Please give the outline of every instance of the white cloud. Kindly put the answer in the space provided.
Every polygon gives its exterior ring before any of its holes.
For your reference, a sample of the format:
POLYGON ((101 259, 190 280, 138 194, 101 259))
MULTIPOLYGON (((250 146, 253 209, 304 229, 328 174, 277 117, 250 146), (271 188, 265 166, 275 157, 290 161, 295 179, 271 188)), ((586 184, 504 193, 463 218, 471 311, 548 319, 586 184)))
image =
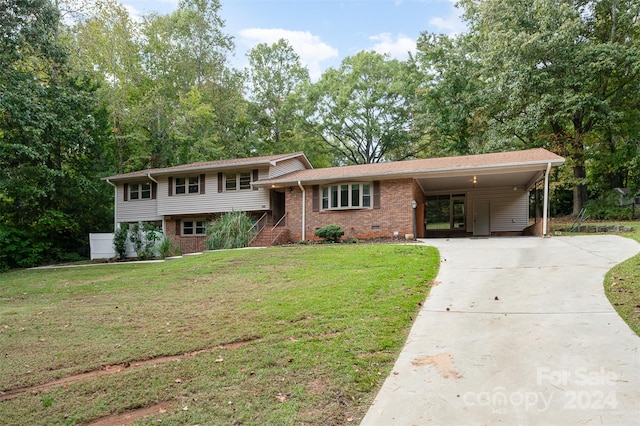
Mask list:
POLYGON ((317 80, 321 75, 323 69, 321 62, 338 57, 339 54, 337 49, 321 41, 320 37, 314 35, 307 31, 295 31, 276 28, 250 28, 239 31, 239 34, 243 42, 250 48, 260 43, 274 44, 281 39, 286 39, 300 57, 302 63, 307 66, 312 80, 317 80))
POLYGON ((375 52, 383 54, 388 54, 393 58, 404 60, 408 59, 409 52, 415 53, 416 49, 416 40, 402 34, 398 34, 395 39, 393 35, 389 33, 382 33, 369 37, 369 39, 376 42, 372 48, 375 52))
POLYGON ((122 4, 127 11, 130 18, 132 22, 137 23, 142 23, 143 19, 143 14, 134 7, 130 5, 126 4, 122 4))
POLYGON ((463 9, 456 7, 454 3, 450 0, 451 6, 450 13, 445 17, 436 17, 430 20, 429 24, 435 28, 437 32, 444 33, 453 36, 458 35, 465 32, 467 29, 466 25, 462 19, 463 9))

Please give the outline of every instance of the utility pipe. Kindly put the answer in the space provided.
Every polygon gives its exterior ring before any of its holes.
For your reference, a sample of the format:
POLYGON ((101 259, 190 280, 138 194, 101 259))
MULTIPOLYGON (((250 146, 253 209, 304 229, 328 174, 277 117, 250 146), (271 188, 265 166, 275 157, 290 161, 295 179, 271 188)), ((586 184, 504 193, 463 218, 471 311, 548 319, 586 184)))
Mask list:
POLYGON ((303 186, 302 185, 300 180, 298 180, 297 183, 302 192, 302 240, 304 241, 306 238, 306 219, 305 221, 306 215, 306 192, 303 186))
POLYGON ((543 217, 543 237, 547 236, 547 223, 548 211, 549 199, 548 201, 549 193, 549 175, 551 167, 551 163, 549 162, 545 173, 544 184, 543 217))

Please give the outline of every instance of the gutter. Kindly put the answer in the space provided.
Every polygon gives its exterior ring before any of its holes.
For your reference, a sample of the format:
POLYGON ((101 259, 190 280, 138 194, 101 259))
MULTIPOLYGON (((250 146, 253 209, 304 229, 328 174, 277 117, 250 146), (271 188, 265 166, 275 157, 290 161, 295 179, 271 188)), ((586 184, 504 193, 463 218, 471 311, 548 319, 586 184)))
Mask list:
POLYGON ((147 173, 147 177, 152 181, 157 184, 158 184, 158 181, 151 176, 151 173, 147 173))
POLYGON ((106 177, 105 181, 114 187, 114 233, 117 229, 117 185, 112 182, 107 178, 106 177))
POLYGON ((297 183, 302 192, 302 241, 306 240, 306 231, 305 233, 306 227, 306 192, 303 186, 302 185, 300 180, 298 180, 297 183))
POLYGON ((549 175, 551 167, 551 162, 548 162, 546 170, 544 180, 544 193, 543 200, 544 198, 543 209, 543 237, 547 236, 547 221, 549 201, 548 199, 549 195, 549 175))

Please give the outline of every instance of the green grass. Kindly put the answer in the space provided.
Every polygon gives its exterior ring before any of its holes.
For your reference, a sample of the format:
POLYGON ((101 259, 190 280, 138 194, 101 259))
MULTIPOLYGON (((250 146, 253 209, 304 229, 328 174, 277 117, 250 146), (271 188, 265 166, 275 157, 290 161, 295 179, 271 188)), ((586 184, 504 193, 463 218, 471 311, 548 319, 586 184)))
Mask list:
POLYGON ((180 361, 145 366, 20 396, 0 402, 0 417, 3 424, 72 425, 111 414, 164 402, 171 404, 167 412, 137 422, 146 424, 202 424, 358 424, 397 357, 439 264, 436 249, 414 245, 322 245, 209 253, 156 264, 125 264, 46 270, 29 270, 0 274, 0 356, 0 390, 10 390, 43 383, 105 366, 209 349, 195 356, 182 357, 180 361), (226 349, 218 346, 243 341, 247 343, 226 349))
MULTIPOLYGON (((604 286, 605 292, 610 302, 622 318, 636 334, 640 336, 640 253, 616 266, 608 272, 605 278, 604 286)), ((587 222, 584 225, 596 224, 600 226, 609 225, 621 225, 634 228, 632 232, 621 233, 620 235, 640 242, 640 222, 599 222, 595 223, 587 222)), ((558 227, 567 227, 567 223, 562 226, 558 225, 558 227)))
MULTIPOLYGON (((605 277, 605 292, 609 300, 619 314, 636 334, 640 336, 640 253, 613 268, 605 277)), ((640 242, 640 222, 626 222, 624 225, 633 227, 633 232, 622 234, 639 242, 640 242)))

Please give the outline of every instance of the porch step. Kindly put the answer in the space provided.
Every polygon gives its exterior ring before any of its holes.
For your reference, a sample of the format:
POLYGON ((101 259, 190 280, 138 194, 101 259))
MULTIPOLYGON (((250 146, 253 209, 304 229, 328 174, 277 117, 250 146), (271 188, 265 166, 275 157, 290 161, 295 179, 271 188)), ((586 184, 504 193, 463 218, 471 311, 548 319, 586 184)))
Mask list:
POLYGON ((251 247, 268 247, 272 245, 273 235, 272 228, 264 228, 253 241, 248 245, 251 247))

